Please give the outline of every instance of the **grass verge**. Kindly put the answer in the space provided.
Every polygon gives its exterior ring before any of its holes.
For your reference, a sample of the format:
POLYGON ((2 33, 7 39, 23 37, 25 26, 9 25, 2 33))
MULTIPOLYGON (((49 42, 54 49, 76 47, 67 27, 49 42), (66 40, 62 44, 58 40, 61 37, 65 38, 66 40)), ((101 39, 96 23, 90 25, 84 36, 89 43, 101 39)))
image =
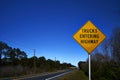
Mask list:
POLYGON ((88 77, 85 75, 83 71, 79 70, 76 71, 71 73, 70 73, 64 76, 57 79, 58 80, 88 80, 88 77))

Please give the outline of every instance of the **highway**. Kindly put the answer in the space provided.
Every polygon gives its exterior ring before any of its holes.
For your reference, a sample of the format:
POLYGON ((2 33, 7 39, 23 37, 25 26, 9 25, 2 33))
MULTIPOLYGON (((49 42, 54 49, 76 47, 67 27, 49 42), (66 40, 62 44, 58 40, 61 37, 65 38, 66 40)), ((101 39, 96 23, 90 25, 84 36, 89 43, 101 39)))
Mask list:
MULTIPOLYGON (((40 75, 27 77, 23 77, 14 79, 2 79, 3 80, 55 80, 59 77, 74 71, 75 70, 64 70, 66 71, 58 72, 46 75, 41 75, 43 76, 40 75)), ((0 80, 1 80, 1 79, 0 79, 0 80)))

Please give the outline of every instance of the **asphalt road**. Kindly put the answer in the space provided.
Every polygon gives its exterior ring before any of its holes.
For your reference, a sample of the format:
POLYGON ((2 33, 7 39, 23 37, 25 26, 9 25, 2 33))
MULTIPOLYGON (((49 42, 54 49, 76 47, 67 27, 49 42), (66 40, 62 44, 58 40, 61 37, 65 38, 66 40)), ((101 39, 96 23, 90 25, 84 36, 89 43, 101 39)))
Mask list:
MULTIPOLYGON (((58 72, 51 74, 40 76, 42 75, 38 76, 40 75, 28 77, 24 78, 25 77, 14 79, 2 79, 3 80, 56 80, 57 78, 69 73, 75 70, 64 70, 66 71, 58 72)), ((0 79, 0 80, 1 80, 1 79, 0 79)))
POLYGON ((56 73, 43 76, 34 77, 25 79, 21 79, 24 80, 57 80, 55 79, 66 74, 72 72, 72 70, 65 70, 67 71, 61 72, 56 73))

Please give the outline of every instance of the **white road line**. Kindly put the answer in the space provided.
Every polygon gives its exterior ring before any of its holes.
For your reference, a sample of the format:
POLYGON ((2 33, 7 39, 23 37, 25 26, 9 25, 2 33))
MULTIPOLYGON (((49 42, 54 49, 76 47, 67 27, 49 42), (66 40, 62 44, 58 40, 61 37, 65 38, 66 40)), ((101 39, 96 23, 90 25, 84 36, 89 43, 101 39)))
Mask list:
POLYGON ((51 77, 44 80, 50 80, 58 77, 66 74, 70 72, 65 72, 67 73, 64 73, 51 77))

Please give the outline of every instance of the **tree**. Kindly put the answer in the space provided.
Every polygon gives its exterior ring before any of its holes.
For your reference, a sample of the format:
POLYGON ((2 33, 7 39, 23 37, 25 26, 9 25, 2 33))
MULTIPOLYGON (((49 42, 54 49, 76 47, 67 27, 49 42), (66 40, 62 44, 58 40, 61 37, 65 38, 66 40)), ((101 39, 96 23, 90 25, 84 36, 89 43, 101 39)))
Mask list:
POLYGON ((47 61, 47 66, 48 64, 47 68, 50 72, 51 71, 55 68, 55 64, 53 60, 49 59, 47 61))
POLYGON ((20 62, 18 61, 24 58, 27 58, 27 56, 25 52, 20 50, 19 48, 12 48, 14 49, 11 48, 9 49, 4 53, 5 57, 5 58, 7 61, 5 62, 13 62, 14 65, 14 63, 17 64, 20 62))
POLYGON ((114 29, 112 37, 110 38, 110 42, 111 44, 110 45, 111 53, 113 57, 112 58, 115 62, 120 64, 120 36, 119 38, 120 34, 120 28, 115 28, 117 29, 114 29))
POLYGON ((15 64, 15 65, 19 63, 19 59, 20 60, 24 58, 27 58, 27 56, 25 52, 20 50, 19 48, 13 48, 9 46, 5 43, 1 41, 0 42, 0 66, 2 61, 3 64, 11 63, 15 64))
POLYGON ((41 67, 41 68, 45 67, 46 62, 46 58, 43 56, 41 57, 39 57, 37 61, 37 67, 41 67))
POLYGON ((1 61, 3 53, 5 53, 6 50, 9 49, 9 46, 5 43, 1 41, 0 42, 0 64, 1 66, 1 61))
POLYGON ((60 61, 56 60, 58 61, 55 61, 55 69, 60 69, 60 61))
POLYGON ((38 57, 34 56, 28 59, 28 65, 31 69, 32 68, 37 66, 33 64, 35 63, 36 64, 38 59, 36 58, 38 57))
POLYGON ((86 62, 80 61, 78 64, 79 69, 82 70, 85 68, 86 68, 86 62))

